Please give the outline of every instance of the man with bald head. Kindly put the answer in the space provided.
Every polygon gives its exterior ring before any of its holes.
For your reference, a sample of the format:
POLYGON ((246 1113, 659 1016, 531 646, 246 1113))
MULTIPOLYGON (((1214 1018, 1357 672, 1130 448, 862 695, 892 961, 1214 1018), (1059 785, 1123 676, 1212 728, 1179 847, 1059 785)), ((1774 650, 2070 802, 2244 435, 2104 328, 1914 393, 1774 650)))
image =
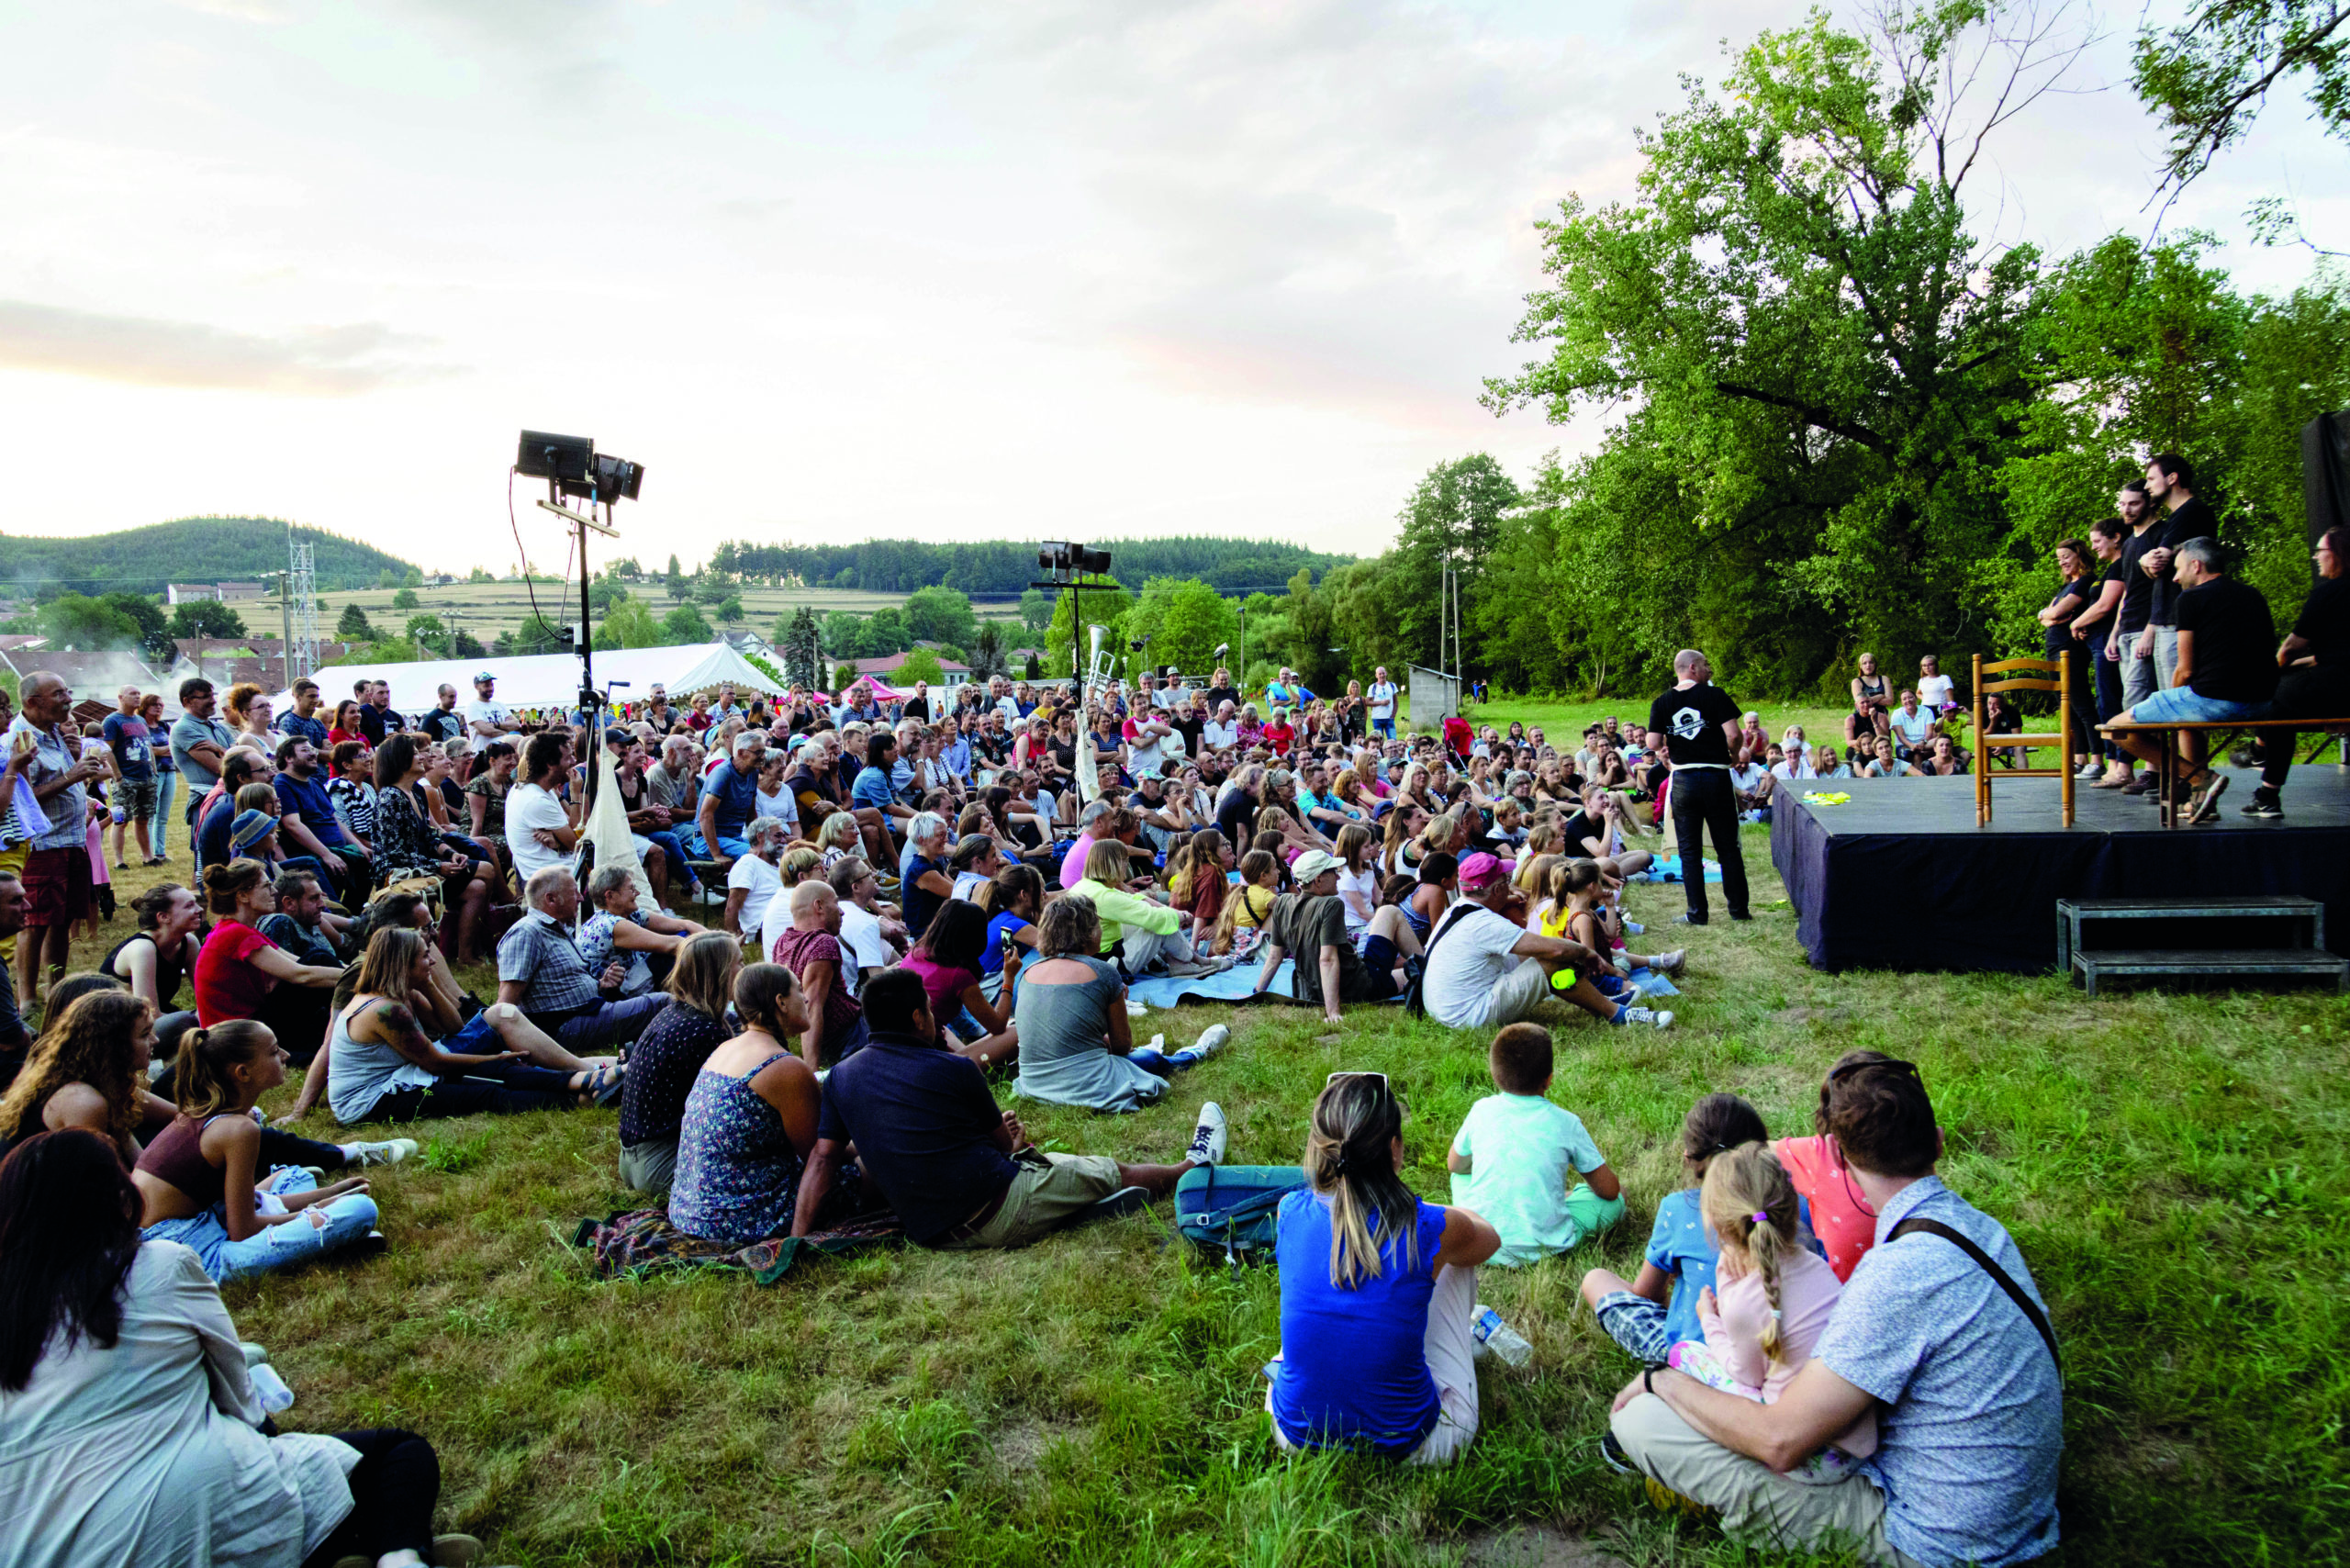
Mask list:
POLYGON ((1687 903, 1684 923, 1707 924, 1708 907, 1703 862, 1703 834, 1710 831, 1731 919, 1749 919, 1747 882, 1738 836, 1738 811, 1729 770, 1739 744, 1741 712, 1735 701, 1710 682, 1710 665, 1702 652, 1686 648, 1674 656, 1675 685, 1653 701, 1648 725, 1652 735, 1663 735, 1671 767, 1669 801, 1687 903))
POLYGON ((21 958, 26 998, 28 1002, 62 975, 73 924, 88 915, 93 892, 87 834, 87 780, 106 775, 104 762, 62 737, 59 727, 71 710, 73 698, 65 681, 52 671, 35 671, 22 680, 19 694, 20 712, 7 731, 10 750, 33 753, 22 771, 18 790, 29 785, 34 810, 25 814, 45 822, 45 827, 31 839, 22 879, 27 896, 21 958))

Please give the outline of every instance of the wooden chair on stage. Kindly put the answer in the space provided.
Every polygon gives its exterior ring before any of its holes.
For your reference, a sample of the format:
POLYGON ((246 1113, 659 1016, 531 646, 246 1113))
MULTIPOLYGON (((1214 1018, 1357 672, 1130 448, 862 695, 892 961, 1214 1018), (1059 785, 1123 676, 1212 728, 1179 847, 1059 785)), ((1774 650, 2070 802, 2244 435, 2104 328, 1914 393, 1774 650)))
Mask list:
POLYGON ((2008 778, 2056 777, 2060 779, 2063 825, 2069 829, 2075 822, 2076 758, 2073 717, 2072 666, 2069 661, 2020 658, 1986 662, 1979 653, 1973 656, 1972 704, 1976 748, 1975 773, 1978 827, 1988 824, 1993 814, 1990 748, 1995 740, 2001 746, 2058 748, 2061 765, 2053 769, 2020 767, 2004 772, 2008 778), (1990 735, 1986 727, 1986 697, 1992 692, 2008 693, 2029 690, 2056 693, 2055 733, 1990 735), (2027 672, 2009 677, 2006 672, 2027 672))

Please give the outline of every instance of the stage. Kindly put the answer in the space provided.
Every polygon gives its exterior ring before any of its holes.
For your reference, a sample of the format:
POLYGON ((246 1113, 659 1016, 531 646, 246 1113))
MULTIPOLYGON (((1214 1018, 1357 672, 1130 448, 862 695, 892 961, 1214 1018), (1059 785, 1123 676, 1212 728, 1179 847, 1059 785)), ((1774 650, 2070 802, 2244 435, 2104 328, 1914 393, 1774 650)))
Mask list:
POLYGON ((2326 904, 2328 946, 2350 955, 2350 767, 2327 762, 2294 767, 2283 792, 2284 818, 2250 820, 2239 812, 2258 780, 2255 770, 2231 768, 2220 821, 2165 832, 2151 801, 2078 784, 2074 827, 2062 828, 2057 778, 1994 779, 1993 823, 1978 829, 1975 820, 1975 780, 1969 777, 1797 781, 1774 808, 1771 856, 1798 914, 1798 937, 1814 968, 2039 972, 2055 966, 2057 899, 2293 894, 2326 904), (1811 805, 1800 800, 1805 791, 1850 793, 1844 804, 1811 805))

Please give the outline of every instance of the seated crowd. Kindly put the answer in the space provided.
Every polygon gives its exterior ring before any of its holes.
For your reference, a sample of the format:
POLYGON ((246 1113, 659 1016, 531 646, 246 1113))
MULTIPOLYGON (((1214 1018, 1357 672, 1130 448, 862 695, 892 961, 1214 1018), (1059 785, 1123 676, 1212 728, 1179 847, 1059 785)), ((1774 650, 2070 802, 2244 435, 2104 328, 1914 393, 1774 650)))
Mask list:
MULTIPOLYGON (((919 1247, 1023 1247, 1121 1193, 1162 1194, 1226 1153, 1225 1114, 1205 1102, 1178 1157, 1154 1165, 1039 1150, 995 1092, 1112 1113, 1150 1105, 1230 1038, 1220 1025, 1179 1049, 1137 1043, 1128 993, 1282 994, 1327 1016, 1413 996, 1438 1024, 1487 1036, 1493 1084, 1450 1140, 1453 1207, 1427 1204, 1404 1185, 1403 1108, 1382 1074, 1336 1073, 1322 1093, 1278 1238, 1282 1335, 1267 1403, 1283 1448, 1360 1447, 1432 1463, 1460 1453, 1477 1430, 1476 1359, 1516 1338, 1476 1301, 1476 1271, 1566 1252, 1623 1220, 1628 1195, 1582 1119, 1550 1100, 1554 1023, 1669 1026, 1643 997, 1686 956, 1644 944, 1620 904, 1627 881, 1671 871, 1652 825, 1672 764, 1662 734, 1607 720, 1566 753, 1523 725, 1398 737, 1387 676, 1326 702, 1283 671, 1260 705, 1215 681, 1036 694, 1000 679, 933 705, 928 696, 651 700, 604 723, 524 734, 486 678, 461 716, 452 689, 414 726, 370 688, 323 724, 302 688, 274 746, 213 721, 209 688, 181 692, 201 893, 166 884, 134 902, 139 926, 91 976, 50 977, 46 1016, 0 1106, 0 1271, 41 1260, 42 1286, 0 1293, 0 1474, 62 1489, 72 1541, 208 1528, 205 1508, 289 1544, 280 1561, 422 1561, 438 1471, 413 1434, 271 1435, 217 1292, 219 1282, 386 1245, 361 1168, 406 1159, 413 1140, 323 1144, 271 1124, 257 1101, 298 1070, 291 1123, 325 1107, 340 1126, 618 1103, 618 1175, 690 1238, 738 1247, 888 1209, 919 1247), (173 1473, 143 1452, 119 1495, 16 1437, 21 1417, 131 1377, 124 1354, 167 1364, 212 1491, 142 1522, 173 1473), (495 948, 496 996, 469 994, 455 968, 495 948)), ((1940 1137, 1915 1068, 1858 1052, 1829 1074, 1815 1137, 1773 1142, 1743 1101, 1708 1095, 1684 1129, 1690 1190, 1663 1197, 1639 1278, 1592 1271, 1583 1291, 1606 1333, 1651 1366, 1618 1396, 1608 1454, 1751 1534, 1790 1543, 1849 1538, 1879 1562, 2017 1562, 2053 1543, 2057 1387, 2028 1271, 2004 1231, 1932 1179, 1940 1137), (1962 1334, 1924 1293, 1972 1303, 1962 1334)), ((1773 745, 1752 714, 1733 788, 1757 755, 1813 767, 1799 730, 1773 745)), ((28 924, 28 888, 0 872, 0 936, 28 924)), ((138 1450, 129 1420, 92 1428, 85 1456, 138 1450)), ((1849 745, 1897 745, 1852 723, 1849 745)))

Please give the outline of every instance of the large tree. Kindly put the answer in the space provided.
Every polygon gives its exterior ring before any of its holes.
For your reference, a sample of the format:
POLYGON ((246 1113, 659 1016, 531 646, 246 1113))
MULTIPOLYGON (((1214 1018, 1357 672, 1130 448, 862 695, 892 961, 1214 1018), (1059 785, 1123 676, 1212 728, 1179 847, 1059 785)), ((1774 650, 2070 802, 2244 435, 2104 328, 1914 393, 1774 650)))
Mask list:
POLYGON ((1850 639, 1909 649, 1966 616, 1965 566, 1996 549, 2005 532, 1992 473, 2037 382, 2028 354, 2041 261, 2031 247, 1988 242, 1971 232, 1962 197, 2001 127, 2065 74, 2082 46, 2053 19, 1953 1, 1880 11, 1874 40, 1839 31, 1823 13, 1738 51, 1718 97, 1692 84, 1685 106, 1639 140, 1645 165, 1634 200, 1594 210, 1572 196, 1545 231, 1545 266, 1555 286, 1534 297, 1517 338, 1547 345, 1546 356, 1488 389, 1494 407, 1538 406, 1561 421, 1586 407, 1628 409, 1559 515, 1552 604, 1574 621, 1611 616, 1703 632, 1741 668, 1782 688, 1820 677, 1850 639))
POLYGON ((1505 515, 1520 501, 1517 487, 1498 461, 1484 453, 1435 465, 1423 478, 1402 511, 1398 542, 1387 558, 1389 570, 1397 575, 1394 595, 1397 632, 1408 657, 1432 666, 1438 662, 1440 641, 1449 638, 1444 574, 1452 572, 1464 623, 1478 598, 1487 591, 1486 578, 1492 554, 1503 532, 1505 515))
POLYGON ((2350 132, 2350 5, 2342 0, 2202 0, 2182 22, 2166 28, 2143 25, 2134 44, 2134 85, 2169 133, 2161 185, 2174 193, 2201 174, 2219 152, 2243 139, 2276 88, 2301 80, 2306 86, 2312 118, 2337 138, 2350 132))

